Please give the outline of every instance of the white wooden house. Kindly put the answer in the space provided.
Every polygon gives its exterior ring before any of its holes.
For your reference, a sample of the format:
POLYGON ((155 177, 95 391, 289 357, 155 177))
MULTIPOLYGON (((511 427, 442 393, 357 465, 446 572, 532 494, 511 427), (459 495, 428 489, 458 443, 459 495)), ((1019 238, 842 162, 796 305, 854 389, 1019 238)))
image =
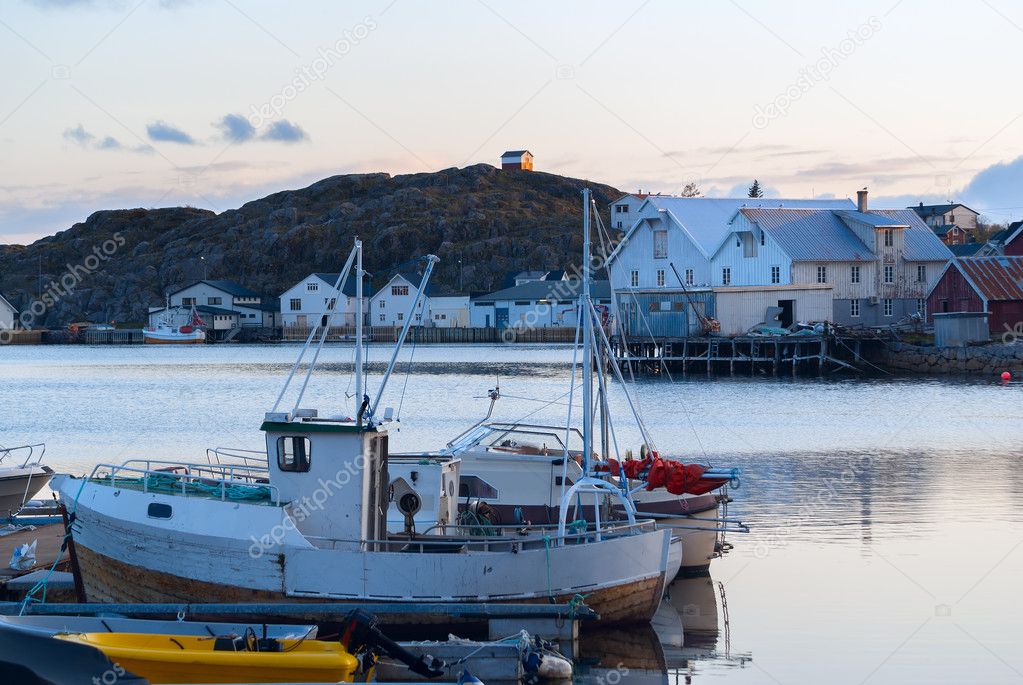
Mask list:
MULTIPOLYGON (((280 297, 280 315, 283 326, 304 328, 316 324, 329 307, 333 312, 332 325, 343 326, 355 326, 357 319, 357 287, 355 274, 351 273, 341 289, 340 295, 331 295, 340 273, 313 272, 282 293, 280 297)), ((369 299, 372 294, 372 290, 368 282, 364 282, 363 291, 363 316, 369 311, 369 299)))
MULTIPOLYGON (((403 326, 415 299, 422 279, 421 274, 410 272, 398 272, 371 298, 369 319, 372 326, 403 326)), ((430 327, 466 327, 469 323, 469 297, 448 291, 430 282, 413 315, 412 325, 430 327)))
POLYGON ((921 202, 916 206, 908 207, 945 243, 949 245, 958 244, 967 244, 972 238, 977 228, 979 213, 965 205, 958 203, 951 203, 932 205, 925 205, 921 202))
MULTIPOLYGON (((170 308, 188 310, 192 306, 213 308, 233 313, 230 319, 239 327, 277 328, 280 324, 279 302, 276 298, 264 296, 233 281, 227 280, 203 280, 169 293, 170 308)), ((164 307, 150 308, 150 320, 152 325, 164 307)))
MULTIPOLYGON (((716 286, 827 286, 831 288, 832 311, 827 320, 839 324, 876 326, 890 324, 917 313, 926 314, 926 297, 953 254, 912 210, 868 210, 866 191, 861 191, 857 208, 832 210, 775 208, 742 208, 733 219, 729 236, 712 258, 712 277, 716 286)), ((809 319, 797 309, 793 314, 795 320, 809 319)))
MULTIPOLYGON (((543 328, 556 327, 575 327, 577 323, 577 301, 581 285, 580 278, 569 278, 562 280, 549 280, 531 281, 473 298, 469 320, 472 327, 505 329, 511 327, 543 328)), ((595 305, 606 306, 611 304, 611 289, 608 281, 595 280, 591 292, 595 305)))
POLYGON ((9 331, 14 329, 16 319, 19 311, 0 293, 0 331, 9 331))

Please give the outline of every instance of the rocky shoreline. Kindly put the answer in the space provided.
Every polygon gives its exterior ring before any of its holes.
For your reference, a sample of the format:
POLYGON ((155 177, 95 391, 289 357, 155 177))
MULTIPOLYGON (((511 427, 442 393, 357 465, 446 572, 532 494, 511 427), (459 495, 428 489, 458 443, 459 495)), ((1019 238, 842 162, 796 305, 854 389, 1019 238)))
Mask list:
POLYGON ((885 351, 883 362, 890 370, 929 374, 964 374, 982 376, 998 376, 1007 370, 1016 378, 1023 377, 1023 341, 1009 344, 994 343, 981 346, 953 347, 939 348, 931 346, 921 346, 904 343, 891 343, 885 351))

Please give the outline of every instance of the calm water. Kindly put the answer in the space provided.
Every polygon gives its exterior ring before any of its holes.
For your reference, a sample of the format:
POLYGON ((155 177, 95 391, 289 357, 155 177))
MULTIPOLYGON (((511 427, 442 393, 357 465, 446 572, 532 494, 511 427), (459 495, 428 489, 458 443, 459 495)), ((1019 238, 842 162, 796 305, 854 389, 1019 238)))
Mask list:
MULTIPOLYGON (((633 388, 644 418, 661 452, 744 469, 730 514, 753 523, 754 533, 730 538, 736 549, 712 565, 713 578, 677 584, 651 630, 589 637, 585 649, 593 664, 586 682, 706 682, 753 683, 1009 683, 1023 681, 1023 543, 1023 386, 935 379, 827 380, 641 378, 633 388)), ((0 372, 5 382, 0 444, 46 441, 48 462, 59 469, 83 472, 96 463, 135 457, 200 457, 207 446, 261 447, 261 414, 270 408, 298 349, 294 346, 208 346, 192 347, 0 347, 0 372)), ((391 436, 393 450, 439 446, 486 413, 486 391, 499 382, 504 395, 493 417, 502 420, 564 421, 572 351, 562 347, 423 347, 416 349, 410 374, 406 349, 383 402, 399 411, 402 427, 391 436)), ((354 412, 350 375, 352 347, 333 346, 324 351, 325 368, 312 381, 304 404, 354 412)), ((618 443, 633 446, 639 442, 623 398, 615 396, 618 443)), ((389 348, 373 347, 370 387, 375 391, 389 348)))

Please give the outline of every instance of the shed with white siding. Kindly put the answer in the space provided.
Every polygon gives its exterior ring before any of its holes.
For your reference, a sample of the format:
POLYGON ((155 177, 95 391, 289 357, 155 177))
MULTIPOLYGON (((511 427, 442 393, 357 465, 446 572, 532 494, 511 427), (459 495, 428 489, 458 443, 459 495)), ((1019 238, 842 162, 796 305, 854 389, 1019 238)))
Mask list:
POLYGON ((13 330, 15 325, 15 320, 18 314, 18 310, 0 293, 0 332, 13 330))

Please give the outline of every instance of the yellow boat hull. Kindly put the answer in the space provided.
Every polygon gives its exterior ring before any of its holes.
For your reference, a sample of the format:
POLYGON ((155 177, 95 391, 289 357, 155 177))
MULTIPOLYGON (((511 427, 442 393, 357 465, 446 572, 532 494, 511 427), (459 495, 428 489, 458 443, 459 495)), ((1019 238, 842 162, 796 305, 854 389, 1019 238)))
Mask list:
POLYGON ((282 640, 283 652, 214 650, 214 638, 185 636, 119 633, 58 634, 58 638, 94 647, 123 668, 154 683, 272 683, 353 682, 358 665, 356 660, 340 643, 311 640, 282 640))

